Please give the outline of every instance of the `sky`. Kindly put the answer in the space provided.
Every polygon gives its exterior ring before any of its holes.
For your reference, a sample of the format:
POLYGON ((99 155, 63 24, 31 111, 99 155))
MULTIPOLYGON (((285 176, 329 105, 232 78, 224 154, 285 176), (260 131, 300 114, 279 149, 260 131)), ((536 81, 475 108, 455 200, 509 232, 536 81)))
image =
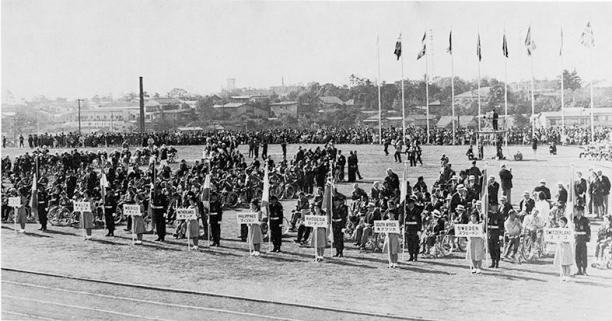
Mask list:
POLYGON ((476 39, 480 33, 483 60, 480 64, 480 76, 504 79, 506 66, 508 82, 530 79, 532 65, 534 78, 554 79, 563 67, 576 70, 585 79, 612 79, 612 2, 362 2, 284 2, 153 0, 1 0, 2 92, 9 90, 19 99, 35 96, 78 98, 138 91, 138 77, 143 75, 145 91, 164 94, 176 87, 200 94, 218 92, 226 83, 226 78, 235 78, 237 87, 263 88, 280 85, 283 77, 286 85, 311 82, 347 84, 350 74, 378 80, 377 56, 380 51, 380 80, 391 82, 401 79, 401 62, 396 60, 393 51, 398 35, 402 33, 404 76, 411 79, 422 78, 426 71, 425 59, 416 60, 424 31, 432 30, 427 60, 430 77, 451 75, 451 56, 446 52, 449 30, 453 30, 454 74, 463 78, 474 79, 478 77, 479 66, 476 56, 476 39), (580 37, 588 20, 592 23, 596 46, 591 50, 580 45, 580 37), (537 47, 531 59, 527 56, 524 42, 529 25, 537 47), (507 36, 510 57, 506 62, 502 55, 502 37, 505 32, 507 36), (563 31, 564 59, 559 56, 561 27, 563 31))

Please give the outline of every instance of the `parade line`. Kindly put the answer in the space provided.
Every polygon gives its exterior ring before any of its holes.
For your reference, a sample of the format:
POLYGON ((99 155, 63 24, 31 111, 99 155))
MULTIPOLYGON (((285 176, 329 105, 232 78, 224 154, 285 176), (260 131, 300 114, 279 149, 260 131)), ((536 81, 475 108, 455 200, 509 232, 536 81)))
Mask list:
MULTIPOLYGON (((111 281, 78 277, 52 273, 1 267, 2 271, 12 272, 70 280, 133 288, 155 291, 202 296, 267 304, 289 307, 326 311, 336 313, 400 320, 408 320, 435 321, 431 319, 425 319, 418 317, 407 317, 390 314, 383 314, 347 309, 341 309, 330 307, 315 305, 301 304, 253 298, 209 292, 186 290, 131 283, 111 281)), ((290 318, 277 317, 244 312, 221 309, 176 304, 123 297, 79 291, 44 286, 33 284, 3 280, 2 282, 11 284, 48 289, 79 294, 88 294, 97 296, 127 300, 143 303, 164 304, 162 305, 184 308, 189 308, 214 312, 256 317, 277 320, 295 320, 290 318)))

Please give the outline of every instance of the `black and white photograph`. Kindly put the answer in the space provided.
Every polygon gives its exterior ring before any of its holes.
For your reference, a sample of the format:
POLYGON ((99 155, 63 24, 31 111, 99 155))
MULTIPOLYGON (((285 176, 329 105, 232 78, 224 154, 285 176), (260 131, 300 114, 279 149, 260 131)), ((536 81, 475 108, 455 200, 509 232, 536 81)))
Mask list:
POLYGON ((103 320, 107 321, 276 320, 298 321, 417 320, 429 321, 612 320, 612 212, 609 208, 612 170, 612 1, 444 1, 0 0, 1 145, 0 320, 103 320))

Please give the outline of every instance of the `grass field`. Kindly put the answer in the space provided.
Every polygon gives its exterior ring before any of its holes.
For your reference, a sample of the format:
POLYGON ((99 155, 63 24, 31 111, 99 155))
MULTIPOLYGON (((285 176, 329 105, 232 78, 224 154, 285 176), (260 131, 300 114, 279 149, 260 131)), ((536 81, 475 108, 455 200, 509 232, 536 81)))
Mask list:
MULTIPOLYGON (((360 253, 350 244, 345 252, 346 259, 327 258, 323 263, 313 263, 313 249, 297 247, 291 234, 284 238, 282 254, 266 253, 260 257, 249 257, 247 244, 237 239, 238 229, 234 212, 225 212, 222 227, 222 247, 187 253, 184 240, 171 240, 164 244, 152 242, 154 236, 146 234, 144 246, 130 246, 130 235, 118 230, 116 238, 103 238, 104 230, 95 230, 93 241, 85 242, 80 238, 80 231, 72 228, 52 228, 50 233, 33 232, 37 225, 27 225, 28 234, 15 235, 10 224, 2 227, 2 266, 111 280, 215 292, 288 302, 312 304, 436 320, 514 320, 519 319, 542 320, 572 320, 580 317, 589 320, 607 320, 609 316, 609 299, 612 292, 612 275, 610 271, 590 269, 590 277, 575 277, 568 283, 559 282, 557 269, 552 265, 552 258, 544 258, 537 264, 513 264, 501 261, 500 270, 487 270, 480 276, 471 275, 463 253, 456 253, 451 257, 436 259, 423 259, 415 263, 401 262, 399 270, 386 269, 386 253, 360 253)), ((575 147, 559 147, 557 156, 552 157, 543 149, 534 157, 529 147, 520 147, 526 159, 520 162, 508 161, 515 177, 513 198, 517 200, 523 190, 531 190, 542 177, 552 184, 560 181, 568 182, 572 163, 578 171, 601 167, 609 176, 612 172, 611 163, 582 161, 577 158, 579 149, 575 147)), ((464 155, 466 147, 424 146, 423 152, 424 167, 409 168, 406 176, 412 184, 418 176, 424 176, 429 187, 438 175, 440 154, 446 154, 457 171, 471 166, 464 155)), ((346 154, 349 149, 358 151, 361 173, 367 181, 382 180, 385 168, 392 168, 401 176, 403 164, 393 163, 393 155, 384 156, 381 145, 343 146, 339 147, 346 154)), ((200 156, 200 149, 196 147, 179 147, 179 159, 193 160, 200 156)), ((498 175, 500 161, 489 160, 478 165, 498 175)), ((270 145, 270 153, 276 161, 280 158, 280 146, 270 145)), ((284 202, 285 213, 289 215, 294 202, 284 202)), ((340 185, 341 192, 349 194, 350 185, 340 185)), ((3 150, 3 155, 14 155, 18 150, 3 150)), ((589 244, 589 261, 592 261, 593 245, 589 244)), ((297 148, 297 144, 288 147, 291 156, 297 148)), ((367 191, 371 184, 362 183, 367 191)), ((511 147, 511 154, 519 148, 511 147)))

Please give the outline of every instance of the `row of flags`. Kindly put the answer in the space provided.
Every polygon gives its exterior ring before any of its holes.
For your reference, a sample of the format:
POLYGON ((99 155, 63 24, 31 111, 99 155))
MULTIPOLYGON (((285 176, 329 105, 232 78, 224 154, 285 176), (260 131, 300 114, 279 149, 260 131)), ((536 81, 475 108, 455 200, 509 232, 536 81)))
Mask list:
MULTIPOLYGON (((589 21, 581 35, 580 42, 584 47, 591 48, 595 46, 595 42, 592 27, 589 21)), ((532 55, 536 49, 536 44, 533 38, 531 26, 529 26, 524 43, 528 56, 532 55)), ((427 36, 427 32, 425 32, 422 38, 422 46, 417 55, 417 60, 418 60, 425 56, 427 52, 427 45, 426 40, 427 36)), ((399 61, 402 53, 401 33, 395 45, 394 54, 399 61)), ((502 43, 502 53, 504 57, 509 58, 509 53, 506 35, 504 31, 502 43)), ((476 56, 480 62, 482 60, 482 56, 480 36, 478 33, 477 40, 476 56)), ((453 51, 452 40, 452 29, 449 33, 449 44, 446 52, 452 55, 453 51)), ((561 28, 561 42, 559 55, 563 55, 563 31, 561 28)))

